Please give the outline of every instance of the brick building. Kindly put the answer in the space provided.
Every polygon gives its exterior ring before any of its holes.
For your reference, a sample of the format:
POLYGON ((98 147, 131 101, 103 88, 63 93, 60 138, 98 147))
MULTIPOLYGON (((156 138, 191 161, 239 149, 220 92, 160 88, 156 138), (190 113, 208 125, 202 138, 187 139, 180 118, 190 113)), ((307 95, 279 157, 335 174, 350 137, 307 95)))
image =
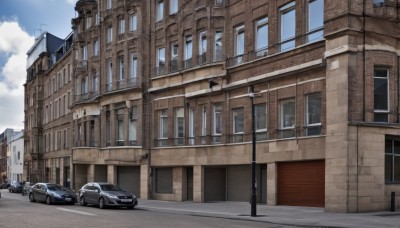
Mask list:
MULTIPOLYGON (((257 201, 270 205, 294 205, 324 207, 327 212, 360 212, 390 209, 390 192, 400 193, 399 65, 399 2, 392 0, 372 0, 334 1, 312 0, 160 0, 145 1, 111 0, 81 0, 76 3, 77 17, 73 19, 74 39, 70 61, 72 65, 72 82, 66 86, 73 96, 70 122, 66 119, 63 126, 54 121, 53 130, 46 142, 53 148, 55 127, 71 140, 71 148, 66 148, 64 153, 71 155, 72 187, 77 190, 87 181, 106 181, 119 184, 143 198, 164 200, 205 202, 214 201, 249 201, 252 151, 252 107, 255 113, 257 201)), ((56 174, 53 161, 44 163, 44 169, 56 174)))

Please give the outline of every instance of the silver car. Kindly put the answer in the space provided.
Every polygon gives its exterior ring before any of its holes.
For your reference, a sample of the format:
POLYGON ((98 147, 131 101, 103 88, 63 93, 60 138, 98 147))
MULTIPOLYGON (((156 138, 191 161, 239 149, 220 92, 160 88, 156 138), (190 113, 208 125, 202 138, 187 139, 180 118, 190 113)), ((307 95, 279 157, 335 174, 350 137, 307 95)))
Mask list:
POLYGON ((92 182, 84 185, 79 191, 79 201, 82 206, 86 206, 88 204, 98 205, 98 207, 102 209, 108 207, 126 207, 129 209, 133 209, 138 203, 136 196, 119 187, 118 185, 101 182, 92 182))

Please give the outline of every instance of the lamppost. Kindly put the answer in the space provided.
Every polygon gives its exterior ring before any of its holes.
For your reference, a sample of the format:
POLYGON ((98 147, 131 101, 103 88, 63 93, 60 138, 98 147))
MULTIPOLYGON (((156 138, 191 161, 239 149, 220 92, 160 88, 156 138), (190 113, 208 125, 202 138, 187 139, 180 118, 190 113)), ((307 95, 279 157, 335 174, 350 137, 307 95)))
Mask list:
POLYGON ((254 98, 254 87, 250 86, 249 96, 251 101, 251 115, 252 125, 252 151, 251 172, 252 176, 251 181, 251 217, 255 217, 257 216, 256 197, 256 144, 255 123, 255 119, 254 98))

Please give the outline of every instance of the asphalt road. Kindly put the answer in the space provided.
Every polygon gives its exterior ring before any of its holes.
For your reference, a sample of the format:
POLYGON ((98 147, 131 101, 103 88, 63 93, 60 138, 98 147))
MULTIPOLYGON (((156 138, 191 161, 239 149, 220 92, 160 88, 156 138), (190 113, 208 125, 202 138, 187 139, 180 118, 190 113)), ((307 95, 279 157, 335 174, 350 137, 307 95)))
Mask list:
POLYGON ((72 228, 79 227, 98 228, 149 227, 164 227, 183 228, 200 227, 204 228, 209 227, 231 228, 244 227, 261 227, 265 228, 274 227, 284 227, 278 225, 247 221, 227 219, 174 214, 158 212, 142 209, 139 206, 133 210, 123 208, 119 209, 106 209, 102 210, 92 206, 83 207, 78 204, 72 205, 47 205, 43 203, 30 203, 27 196, 23 196, 19 193, 10 193, 5 189, 1 190, 2 197, 0 200, 0 228, 20 228, 24 227, 41 228, 52 228, 65 227, 72 228))

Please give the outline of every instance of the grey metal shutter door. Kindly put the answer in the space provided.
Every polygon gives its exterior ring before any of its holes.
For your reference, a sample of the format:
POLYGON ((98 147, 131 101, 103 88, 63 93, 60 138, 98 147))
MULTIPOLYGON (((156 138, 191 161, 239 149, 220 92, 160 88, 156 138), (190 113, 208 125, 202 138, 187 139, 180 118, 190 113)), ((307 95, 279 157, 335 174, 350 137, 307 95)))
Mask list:
POLYGON ((205 201, 225 201, 226 199, 226 169, 223 167, 219 167, 217 168, 205 168, 204 187, 204 195, 205 201))
POLYGON ((250 197, 249 199, 251 192, 250 193, 251 181, 251 169, 250 165, 246 165, 248 166, 229 166, 227 170, 227 183, 228 201, 237 201, 250 202, 250 197))
POLYGON ((138 197, 140 197, 140 167, 124 166, 120 166, 118 167, 117 168, 117 182, 119 186, 134 194, 138 197))

